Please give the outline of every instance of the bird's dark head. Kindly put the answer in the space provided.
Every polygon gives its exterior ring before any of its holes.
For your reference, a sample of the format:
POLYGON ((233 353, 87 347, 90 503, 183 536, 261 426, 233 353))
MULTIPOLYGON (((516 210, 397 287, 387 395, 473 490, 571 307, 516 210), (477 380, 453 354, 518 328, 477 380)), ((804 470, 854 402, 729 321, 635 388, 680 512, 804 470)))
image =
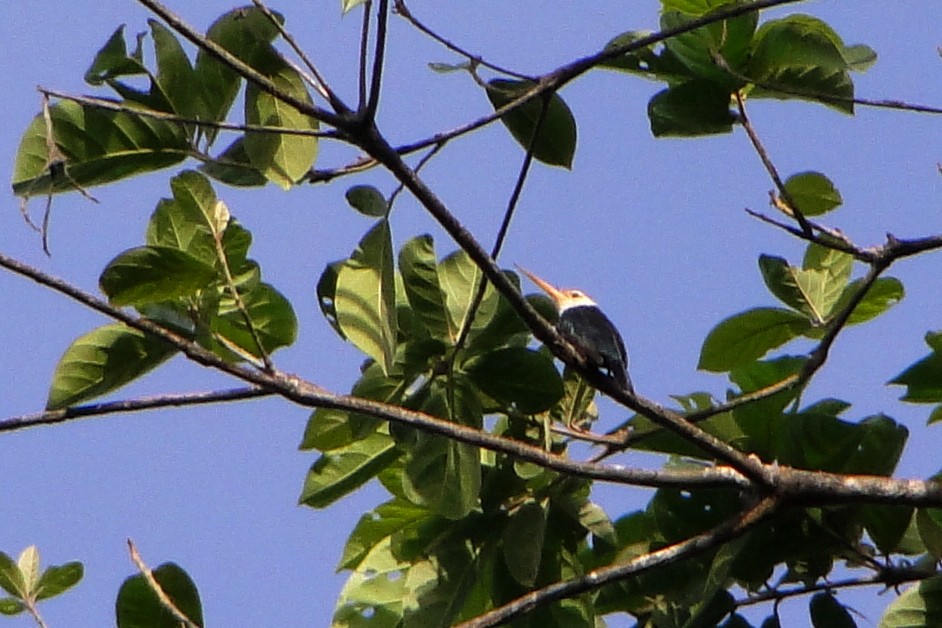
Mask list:
POLYGON ((519 266, 518 269, 546 293, 553 301, 560 313, 572 307, 587 306, 596 306, 595 301, 590 297, 580 290, 574 289, 559 289, 542 279, 519 266))

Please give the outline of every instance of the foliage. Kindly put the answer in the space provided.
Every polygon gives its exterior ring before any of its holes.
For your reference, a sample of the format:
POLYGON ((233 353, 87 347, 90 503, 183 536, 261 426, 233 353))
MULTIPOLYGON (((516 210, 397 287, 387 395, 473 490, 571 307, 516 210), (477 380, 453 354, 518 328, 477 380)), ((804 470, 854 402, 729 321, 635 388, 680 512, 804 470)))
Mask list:
MULTIPOLYGON (((367 359, 350 395, 373 404, 349 408, 334 400, 312 410, 299 447, 316 453, 301 490, 300 503, 323 509, 375 479, 389 497, 363 516, 348 538, 339 567, 351 573, 334 612, 333 626, 432 626, 459 623, 537 592, 713 534, 714 544, 599 586, 589 578, 585 587, 539 604, 514 625, 598 626, 606 615, 626 613, 651 626, 748 625, 736 609, 751 595, 826 582, 837 569, 851 570, 880 560, 891 585, 893 567, 922 560, 928 576, 942 553, 940 511, 876 499, 799 499, 721 543, 718 530, 765 497, 765 488, 662 482, 644 510, 609 515, 592 501, 590 475, 567 475, 544 460, 567 460, 571 437, 591 428, 598 386, 623 403, 625 393, 570 355, 561 371, 553 360, 562 350, 523 315, 527 305, 550 321, 557 315, 542 295, 515 301, 522 284, 515 271, 488 267, 466 243, 440 257, 431 235, 415 235, 397 244, 389 217, 397 197, 360 183, 347 189, 349 205, 374 221, 348 257, 327 265, 316 286, 318 305, 340 338, 353 344, 367 359), (474 445, 465 434, 481 433, 529 448, 525 459, 474 445), (375 408, 438 418, 437 431, 390 419, 375 408)), ((119 253, 101 271, 99 287, 113 308, 127 307, 162 334, 122 321, 91 330, 68 346, 52 378, 46 408, 59 411, 114 392, 190 347, 219 368, 248 365, 261 378, 277 375, 270 355, 295 341, 298 329, 292 305, 248 256, 253 235, 231 216, 213 185, 258 186, 271 182, 287 190, 310 178, 325 125, 372 156, 413 192, 420 188, 397 168, 362 112, 323 115, 302 74, 277 48, 283 16, 243 7, 221 16, 204 35, 269 82, 252 79, 205 45, 191 61, 180 35, 154 20, 130 52, 120 27, 93 59, 85 80, 116 92, 117 101, 59 100, 26 128, 16 159, 12 190, 23 198, 91 188, 198 159, 197 169, 180 169, 170 180, 171 196, 157 201, 142 245, 119 253), (241 92, 244 122, 226 147, 215 151, 241 92), (153 48, 153 68, 144 57, 145 43, 153 48)), ((799 267, 771 253, 758 259, 759 272, 770 294, 785 307, 757 306, 719 321, 702 342, 699 368, 729 377, 726 400, 697 391, 675 397, 677 407, 659 414, 631 397, 630 447, 662 456, 667 476, 744 463, 705 447, 711 437, 761 462, 825 474, 892 475, 907 441, 907 429, 883 413, 848 419, 851 403, 838 399, 804 400, 802 392, 841 329, 873 320, 904 298, 903 283, 881 274, 896 258, 876 259, 838 236, 802 224, 838 208, 842 194, 824 173, 803 170, 784 180, 779 207, 809 244, 799 267), (664 428, 663 413, 686 418, 698 437, 664 428)), ((810 101, 853 115, 854 74, 870 67, 876 54, 865 45, 848 46, 826 22, 800 13, 769 20, 733 1, 662 0, 661 27, 669 38, 631 30, 613 39, 588 67, 569 66, 540 80, 501 76, 480 81, 478 61, 440 69, 471 73, 515 141, 536 161, 571 169, 577 146, 577 119, 558 90, 581 72, 605 68, 663 84, 646 108, 653 135, 690 137, 729 132, 747 121, 733 103, 746 97, 810 101)), ((15 614, 74 585, 83 575, 79 562, 38 572, 38 553, 29 548, 16 563, 0 553, 1 612, 15 614)), ((928 334, 930 354, 892 380, 906 387, 906 401, 937 404, 932 420, 942 416, 942 334, 928 334)), ((164 626, 177 621, 143 577, 122 584, 116 607, 118 626, 164 626)), ((940 594, 935 576, 892 602, 882 625, 933 625, 940 594)), ((197 588, 183 569, 169 562, 154 571, 156 582, 190 620, 203 625, 197 588)), ((830 591, 810 596, 809 614, 815 626, 855 625, 851 614, 830 591)), ((346 0, 344 13, 363 3, 346 0)), ((764 626, 778 622, 774 607, 764 626)))

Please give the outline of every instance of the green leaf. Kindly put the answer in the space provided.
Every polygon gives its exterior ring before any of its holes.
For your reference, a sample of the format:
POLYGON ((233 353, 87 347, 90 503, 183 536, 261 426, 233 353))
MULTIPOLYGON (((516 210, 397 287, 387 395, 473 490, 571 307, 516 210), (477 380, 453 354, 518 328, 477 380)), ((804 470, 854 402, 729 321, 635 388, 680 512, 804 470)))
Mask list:
POLYGON ((116 257, 103 270, 99 281, 101 290, 106 294, 113 305, 120 306, 130 305, 137 306, 158 303, 169 300, 191 297, 210 286, 219 278, 216 269, 191 255, 175 248, 156 246, 142 246, 127 250, 116 257))
POLYGON ((942 402, 942 354, 934 351, 924 358, 913 364, 889 382, 891 384, 907 386, 907 390, 902 400, 915 403, 937 403, 942 402))
MULTIPOLYGON (((684 82, 694 78, 689 69, 669 51, 665 50, 662 54, 655 53, 660 44, 650 44, 626 53, 609 61, 602 63, 601 67, 609 68, 615 70, 638 74, 646 77, 671 83, 684 82)), ((628 31, 611 39, 605 46, 606 51, 628 45, 640 39, 651 35, 651 31, 628 31)))
POLYGON ((338 569, 356 569, 371 550, 383 541, 414 527, 418 524, 431 518, 428 510, 398 499, 393 500, 380 505, 360 518, 345 545, 338 569))
POLYGON ((547 515, 546 508, 536 501, 528 500, 512 513, 501 537, 504 560, 508 571, 519 584, 525 587, 533 587, 540 568, 547 523, 547 515))
POLYGON ((432 236, 424 235, 409 240, 401 249, 399 255, 399 266, 406 295, 413 312, 419 319, 433 338, 450 341, 447 309, 445 305, 445 298, 439 280, 437 263, 432 236))
POLYGON ((762 357, 769 351, 804 333, 812 326, 804 316, 790 311, 777 308, 755 308, 726 319, 710 331, 702 347, 698 368, 715 372, 727 371, 762 357))
MULTIPOLYGON (((125 580, 119 591, 115 606, 117 628, 179 628, 180 623, 161 603, 142 575, 135 575, 125 580)), ((199 626, 205 625, 199 593, 195 584, 185 570, 173 563, 164 563, 152 571, 153 575, 163 591, 183 614, 199 626)))
POLYGON ((814 595, 809 604, 812 623, 815 628, 855 628, 856 624, 847 609, 830 593, 823 592, 814 595))
MULTIPOLYGON (((696 79, 724 88, 727 95, 743 85, 743 80, 726 69, 724 65, 739 73, 744 69, 750 53, 750 47, 758 20, 758 12, 749 12, 741 16, 721 21, 669 38, 664 42, 667 52, 688 68, 690 75, 696 79), (722 59, 722 63, 717 63, 717 57, 722 59)), ((666 4, 660 20, 661 30, 680 27, 695 18, 710 13, 699 9, 692 13, 670 10, 666 4)), ((717 8, 730 2, 708 3, 717 8)))
POLYGON ((172 31, 157 20, 148 20, 154 44, 157 68, 156 82, 164 96, 172 103, 173 111, 182 116, 194 118, 199 116, 201 109, 199 89, 194 70, 180 42, 172 31))
POLYGON ((396 352, 396 313, 395 282, 391 233, 388 221, 384 219, 379 221, 363 238, 349 259, 343 262, 338 271, 333 305, 338 324, 346 337, 362 351, 382 365, 386 374, 390 372, 396 352))
POLYGON ((495 350, 476 357, 466 363, 463 367, 475 385, 488 395, 506 404, 511 404, 519 411, 526 414, 536 414, 550 409, 561 399, 564 393, 563 383, 550 357, 541 352, 522 347, 509 347, 495 350))
POLYGON ((86 188, 165 168, 183 161, 190 155, 190 148, 180 124, 92 107, 85 107, 70 101, 62 101, 49 108, 53 138, 59 154, 50 157, 46 125, 41 114, 34 119, 23 134, 17 152, 12 180, 13 190, 17 196, 25 197, 76 190, 76 185, 86 188), (64 158, 65 172, 61 167, 60 158, 64 158))
POLYGON ((931 626, 942 625, 942 576, 934 576, 912 586, 889 604, 880 621, 878 628, 898 628, 922 626, 926 627, 931 626))
MULTIPOLYGON (((254 68, 264 70, 264 62, 271 62, 273 52, 270 44, 279 34, 278 29, 262 11, 254 7, 244 7, 232 10, 218 18, 208 29, 206 36, 254 68)), ((202 88, 201 95, 204 105, 204 119, 211 121, 224 120, 237 95, 241 82, 240 76, 217 60, 210 54, 200 49, 195 66, 195 73, 202 88)), ((278 22, 283 24, 285 19, 278 13, 273 12, 278 22)), ((206 131, 211 140, 217 131, 206 131)))
POLYGON ((84 571, 82 563, 78 562, 70 562, 60 566, 50 566, 45 569, 39 581, 38 586, 37 600, 47 599, 59 595, 74 586, 82 579, 84 571))
POLYGON ((199 167, 200 171, 220 182, 239 187, 253 187, 262 186, 267 183, 267 178, 252 164, 245 147, 245 136, 236 139, 221 153, 215 159, 202 163, 199 167))
POLYGON ((401 625, 407 591, 406 578, 403 576, 411 571, 411 565, 397 557, 391 539, 387 537, 370 549, 355 572, 349 577, 340 594, 331 624, 332 628, 395 628, 401 625))
POLYGON ((759 257, 758 264, 764 281, 770 292, 785 304, 799 311, 804 311, 807 303, 797 283, 796 277, 797 269, 789 265, 786 259, 775 256, 763 255, 759 257))
MULTIPOLYGON (((411 447, 410 455, 406 462, 403 478, 403 490, 409 500, 451 520, 458 520, 468 515, 478 504, 481 485, 481 457, 479 448, 436 435, 416 434, 416 445, 411 447)), ((448 382, 434 381, 421 410, 427 414, 480 429, 483 419, 482 410, 474 392, 460 377, 448 382)))
MULTIPOLYGON (((318 150, 318 140, 315 136, 284 133, 247 131, 245 135, 245 150, 251 164, 268 179, 287 191, 313 166, 318 150)), ((246 87, 245 104, 245 119, 248 124, 269 126, 292 130, 315 131, 320 127, 318 121, 306 115, 250 82, 246 87)), ((312 100, 299 73, 282 60, 280 67, 269 75, 272 81, 284 92, 307 104, 313 104, 312 100)))
POLYGON ((17 599, 9 597, 0 598, 0 614, 8 616, 15 616, 25 611, 27 607, 24 603, 17 599))
POLYGON ((337 318, 335 305, 337 281, 340 269, 344 266, 344 260, 329 263, 325 268, 317 284, 316 289, 318 304, 324 317, 338 334, 342 339, 346 340, 346 336, 340 327, 337 318))
POLYGON ((802 214, 807 217, 812 217, 822 215, 834 209, 842 204, 843 200, 840 193, 829 179, 819 172, 809 171, 796 174, 788 178, 785 184, 785 188, 791 198, 797 205, 802 214))
MULTIPOLYGON (((854 309, 848 320, 849 325, 859 324, 870 320, 882 314, 900 301, 905 295, 904 286, 898 279, 890 277, 880 277, 872 284, 867 292, 854 309)), ((861 287, 864 283, 861 278, 848 284, 843 291, 839 301, 835 307, 835 311, 840 310, 861 287)))
POLYGON ((853 113, 854 86, 848 72, 849 65, 844 55, 845 47, 837 34, 824 22, 811 16, 796 14, 782 19, 765 22, 757 31, 748 73, 758 84, 752 92, 752 97, 799 98, 820 101, 845 113, 853 113))
POLYGON ((134 55, 128 55, 124 34, 125 26, 121 25, 114 32, 106 43, 97 53, 91 65, 84 75, 84 80, 88 83, 95 86, 101 85, 115 78, 123 76, 147 74, 147 70, 143 63, 139 47, 134 55))
POLYGON ((324 454, 312 465, 305 479, 299 502, 314 508, 324 508, 360 487, 393 462, 399 457, 400 453, 390 435, 380 432, 374 432, 370 436, 324 454))
POLYGON ((942 524, 939 509, 918 509, 915 519, 919 536, 929 554, 937 560, 942 556, 942 524))
POLYGON ((386 216, 389 210, 389 204, 385 198, 379 190, 372 186, 366 185, 357 185, 348 189, 345 195, 347 201, 350 206, 366 216, 382 218, 386 216))
POLYGON ((0 587, 9 594, 21 598, 26 597, 29 591, 25 576, 16 562, 11 559, 7 554, 0 552, 0 587))
POLYGON ((671 86, 652 97, 648 104, 648 115, 652 132, 655 137, 675 136, 686 137, 732 132, 732 123, 737 119, 730 110, 730 90, 711 82, 699 80, 693 80, 680 84, 671 86))
POLYGON ((346 14, 348 12, 357 6, 364 4, 367 0, 341 0, 342 13, 346 14))
POLYGON ((874 65, 877 59, 877 55, 876 51, 866 45, 860 44, 849 46, 845 46, 842 52, 849 68, 853 71, 864 72, 874 65))
POLYGON ((48 410, 65 408, 110 392, 136 379, 170 358, 177 351, 162 340, 121 324, 111 324, 96 329, 76 339, 65 352, 56 367, 52 380, 46 406, 48 410))
MULTIPOLYGON (((246 311, 265 353, 270 353, 280 348, 293 344, 297 336, 297 319, 290 302, 279 292, 267 283, 262 283, 242 296, 246 311)), ((261 357, 255 339, 245 321, 245 316, 237 307, 233 299, 226 292, 219 304, 218 316, 212 319, 211 326, 214 331, 256 357, 261 357)))
MULTIPOLYGON (((445 295, 445 301, 449 317, 450 336, 456 338, 470 312, 471 303, 482 277, 481 271, 464 250, 459 250, 443 259, 438 266, 438 276, 441 287, 445 295)), ((496 290, 489 282, 471 325, 472 332, 478 331, 487 326, 496 315, 500 299, 496 290)))
POLYGON ((568 427, 583 428, 588 426, 598 418, 598 411, 593 402, 596 392, 592 386, 587 384, 580 374, 567 366, 564 370, 562 381, 564 393, 561 399, 551 410, 551 419, 568 427))
POLYGON ((869 536, 880 551, 887 555, 897 552, 901 541, 912 521, 915 510, 913 507, 884 505, 866 505, 861 508, 861 520, 864 525, 869 536))
MULTIPOLYGON (((570 168, 573 160, 577 137, 576 123, 568 106, 559 95, 554 93, 550 97, 548 108, 538 136, 533 144, 533 157, 546 164, 570 168)), ((504 115, 501 119, 516 141, 526 150, 530 145, 543 107, 542 98, 538 97, 530 100, 513 111, 504 115)), ((493 79, 487 83, 486 94, 496 111, 535 86, 532 81, 518 81, 503 79, 493 79)))
MULTIPOLYGON (((372 433, 379 423, 378 419, 357 413, 325 408, 319 408, 313 412, 309 420, 299 449, 304 450, 316 449, 326 451, 345 446, 372 433)), ((378 364, 374 363, 365 369, 359 380, 354 385, 350 394, 355 397, 383 402, 400 403, 405 384, 399 379, 385 376, 378 364)))

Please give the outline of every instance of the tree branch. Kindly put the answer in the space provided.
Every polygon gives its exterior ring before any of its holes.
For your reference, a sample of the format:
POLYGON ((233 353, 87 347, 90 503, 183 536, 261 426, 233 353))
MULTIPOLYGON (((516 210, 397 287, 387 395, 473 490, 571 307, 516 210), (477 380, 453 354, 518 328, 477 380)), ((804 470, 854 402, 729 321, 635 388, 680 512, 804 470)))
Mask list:
POLYGON ((174 13, 155 0, 136 0, 165 21, 170 27, 204 51, 267 93, 293 107, 303 114, 310 116, 329 125, 342 128, 348 124, 346 115, 351 112, 341 109, 335 114, 318 106, 308 103, 281 89, 269 78, 248 65, 214 41, 210 40, 198 32, 174 13))
POLYGON ((775 513, 780 504, 774 497, 767 497, 748 510, 705 532, 680 542, 624 562, 597 569, 579 578, 559 582, 526 594, 509 603, 460 624, 455 628, 487 628, 509 622, 541 606, 632 577, 659 567, 681 561, 703 553, 740 536, 775 513))
POLYGON ((224 402, 271 396, 275 392, 255 387, 248 387, 217 391, 146 397, 73 407, 57 410, 48 410, 40 413, 11 417, 0 420, 0 432, 14 431, 30 427, 49 425, 65 422, 80 418, 104 416, 109 414, 133 412, 171 407, 180 407, 224 402))
POLYGON ((535 81, 533 77, 487 61, 480 56, 471 53, 438 34, 419 20, 406 5, 404 0, 394 0, 394 9, 396 13, 405 19, 415 28, 448 49, 467 59, 474 65, 488 68, 496 72, 523 80, 535 81))

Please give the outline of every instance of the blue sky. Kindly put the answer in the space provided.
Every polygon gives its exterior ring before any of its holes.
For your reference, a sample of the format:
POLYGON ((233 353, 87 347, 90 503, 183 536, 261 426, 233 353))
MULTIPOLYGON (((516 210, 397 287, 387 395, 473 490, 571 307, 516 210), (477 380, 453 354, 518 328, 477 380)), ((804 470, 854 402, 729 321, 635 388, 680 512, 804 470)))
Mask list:
MULTIPOLYGON (((278 400, 263 401, 104 418, 0 435, 0 474, 4 503, 0 524, 0 550, 13 554, 36 543, 46 562, 84 561, 87 575, 78 588, 41 608, 52 626, 113 624, 113 599, 122 580, 133 572, 124 543, 131 536, 151 566, 172 560, 186 568, 200 586, 206 619, 215 626, 325 626, 344 578, 333 573, 343 542, 359 515, 385 497, 372 487, 322 512, 295 506, 311 454, 296 451, 308 412, 278 400)), ((800 260, 803 245, 744 214, 743 208, 765 210, 770 183, 742 132, 699 140, 652 139, 645 114, 647 100, 659 87, 644 80, 598 71, 570 85, 562 94, 576 115, 580 139, 572 172, 537 165, 529 180, 501 262, 521 264, 558 284, 582 288, 598 301, 623 332, 632 359, 632 378, 639 393, 660 401, 699 389, 725 395, 724 379, 695 371, 701 341, 712 326, 727 316, 753 306, 772 304, 755 265, 760 252, 800 260)), ((819 169, 837 183, 846 203, 826 219, 861 244, 880 244, 887 230, 901 237, 942 233, 939 120, 930 116, 861 108, 853 118, 810 103, 750 102, 751 117, 783 175, 819 169)), ((341 393, 354 381, 363 356, 335 335, 317 311, 313 288, 326 263, 348 255, 370 222, 348 209, 342 195, 349 185, 369 182, 389 194, 394 186, 381 172, 372 172, 328 186, 242 191, 217 186, 217 193, 255 237, 252 253, 267 279, 292 300, 301 324, 298 344, 275 355, 277 365, 341 393)), ((0 69, 7 113, 0 135, 0 181, 9 181, 19 136, 41 104, 35 85, 79 93, 93 91, 81 79, 95 53, 120 23, 133 33, 146 29, 147 12, 130 0, 52 0, 42 3, 9 3, 0 22, 0 69)), ((853 419, 884 411, 914 430, 900 474, 924 477, 939 470, 933 436, 924 426, 927 409, 898 403, 901 390, 883 384, 925 353, 924 331, 941 328, 938 261, 930 256, 904 261, 888 274, 903 279, 908 296, 878 321, 843 333, 807 399, 836 395, 854 403, 853 419)), ((593 51, 624 30, 656 28, 658 3, 601 0, 582 7, 570 2, 503 2, 447 3, 411 0, 412 12, 458 43, 498 63, 536 74, 593 51)), ((23 223, 10 192, 0 216, 0 250, 94 292, 101 268, 120 251, 138 244, 156 200, 169 194, 167 171, 91 191, 102 201, 96 206, 75 194, 56 198, 51 223, 51 259, 43 254, 38 236, 23 223)), ((942 4, 820 2, 792 6, 769 15, 801 10, 825 19, 850 43, 867 43, 881 56, 869 73, 855 76, 859 96, 942 104, 941 42, 927 25, 942 23, 942 4)), ((40 411, 55 362, 74 337, 105 322, 100 316, 12 274, 0 273, 2 373, 9 385, 0 401, 1 417, 40 411)), ((465 75, 434 75, 425 63, 459 61, 394 16, 380 126, 396 142, 424 137, 490 111, 486 97, 465 75)), ((522 153, 499 125, 450 146, 423 172, 432 187, 489 249, 515 177, 522 153)), ((359 13, 341 18, 337 0, 290 0, 274 5, 338 91, 353 100, 359 13)), ((234 383, 176 358, 118 396, 209 390, 234 383)), ((440 256, 455 248, 412 199, 402 196, 393 213, 396 244, 420 233, 433 233, 440 256)), ((233 5, 221 0, 167 3, 202 30, 233 5)), ((645 502, 647 491, 605 488, 598 495, 612 516, 645 502)), ((888 597, 841 593, 874 620, 888 597)), ((324 144, 318 166, 339 165, 355 155, 349 149, 324 144)), ((624 411, 603 405, 602 427, 625 419, 624 411)), ((785 603, 800 623, 806 616, 806 601, 785 603)), ((20 618, 3 625, 30 625, 20 618)))

